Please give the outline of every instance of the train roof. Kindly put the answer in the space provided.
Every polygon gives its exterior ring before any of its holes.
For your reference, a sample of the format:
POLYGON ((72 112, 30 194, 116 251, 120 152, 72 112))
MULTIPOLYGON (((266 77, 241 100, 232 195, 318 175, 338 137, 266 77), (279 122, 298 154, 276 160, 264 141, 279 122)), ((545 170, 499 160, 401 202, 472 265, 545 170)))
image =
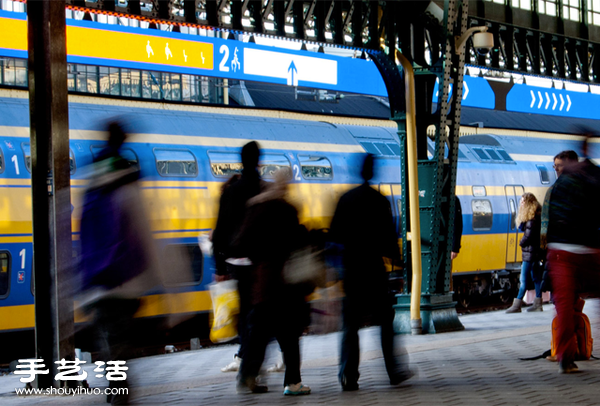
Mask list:
MULTIPOLYGON (((297 100, 293 87, 255 82, 245 82, 246 87, 256 107, 326 114, 365 117, 376 119, 390 119, 390 113, 386 98, 357 95, 348 95, 335 103, 329 102, 319 102, 307 100, 297 100)), ((583 126, 595 129, 600 133, 600 120, 564 117, 538 114, 531 114, 462 106, 461 111, 461 125, 489 128, 546 132, 569 134, 573 133, 577 127, 583 126)))

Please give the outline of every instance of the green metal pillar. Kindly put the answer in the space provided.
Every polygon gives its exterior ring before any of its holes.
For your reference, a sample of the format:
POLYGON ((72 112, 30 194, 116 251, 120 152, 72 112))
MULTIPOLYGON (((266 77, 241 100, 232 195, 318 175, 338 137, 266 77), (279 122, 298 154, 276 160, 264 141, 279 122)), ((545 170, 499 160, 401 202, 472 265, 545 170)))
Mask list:
MULTIPOLYGON (((451 253, 454 228, 455 196, 459 129, 465 53, 457 54, 455 50, 455 37, 467 31, 468 1, 445 0, 443 29, 445 40, 442 44, 443 56, 427 69, 415 65, 417 102, 417 131, 419 154, 418 173, 422 260, 421 309, 422 333, 435 333, 460 330, 464 328, 458 318, 450 289, 451 275, 451 253), (431 124, 435 127, 434 149, 430 160, 427 156, 427 129, 431 124), (436 77, 439 82, 438 103, 434 112, 431 103, 433 88, 436 77)), ((397 296, 395 330, 401 333, 410 333, 410 298, 413 293, 408 291, 410 287, 410 253, 405 243, 405 291, 397 296)), ((398 123, 399 136, 403 146, 406 132, 403 117, 393 117, 398 123)), ((403 219, 407 211, 407 199, 403 198, 403 219)), ((403 175, 403 197, 407 186, 403 175)))

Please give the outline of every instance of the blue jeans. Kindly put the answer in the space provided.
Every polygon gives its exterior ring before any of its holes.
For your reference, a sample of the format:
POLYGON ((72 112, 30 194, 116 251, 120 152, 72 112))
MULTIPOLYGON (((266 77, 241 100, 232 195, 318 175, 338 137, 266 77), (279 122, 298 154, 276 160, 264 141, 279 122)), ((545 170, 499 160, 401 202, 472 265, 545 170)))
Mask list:
POLYGON ((520 286, 517 298, 518 299, 522 300, 524 296, 526 291, 526 287, 529 282, 533 280, 535 288, 536 294, 536 298, 541 298, 542 294, 541 289, 541 284, 542 280, 534 271, 534 266, 535 262, 527 261, 523 261, 522 264, 520 279, 520 286))

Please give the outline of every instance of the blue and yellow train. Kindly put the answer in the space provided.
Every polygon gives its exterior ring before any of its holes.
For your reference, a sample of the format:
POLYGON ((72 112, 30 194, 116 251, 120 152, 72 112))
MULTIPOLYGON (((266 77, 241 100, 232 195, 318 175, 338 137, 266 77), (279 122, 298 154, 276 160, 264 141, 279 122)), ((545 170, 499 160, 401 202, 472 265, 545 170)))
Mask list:
MULTIPOLYGON (((198 235, 211 232, 215 224, 222 182, 241 169, 239 148, 249 140, 258 140, 262 149, 260 172, 266 180, 277 167, 289 167, 293 174, 289 195, 298 207, 302 222, 310 228, 328 228, 338 198, 347 190, 361 182, 358 169, 365 151, 376 153, 379 170, 373 184, 389 199, 399 226, 400 172, 400 150, 395 134, 395 123, 390 121, 313 115, 274 111, 208 107, 108 99, 71 95, 69 109, 71 170, 72 232, 76 254, 83 192, 86 186, 86 167, 105 144, 104 129, 108 120, 120 117, 131 123, 135 132, 123 149, 124 156, 140 168, 143 178, 140 184, 157 248, 167 271, 179 266, 189 270, 190 280, 167 277, 163 292, 145 296, 138 316, 147 317, 208 312, 211 307, 207 286, 213 279, 212 258, 204 257, 198 246, 198 235)), ((556 176, 552 166, 552 157, 563 149, 577 149, 577 139, 567 135, 535 133, 506 134, 478 133, 483 129, 465 128, 460 144, 457 193, 462 204, 464 228, 461 253, 453 263, 454 287, 465 305, 473 293, 486 295, 498 291, 508 295, 514 288, 521 257, 518 244, 519 232, 514 223, 520 195, 525 191, 533 192, 540 201, 556 176)), ((30 329, 34 327, 33 290, 31 274, 32 232, 28 93, 23 90, 0 90, 0 333, 30 329)), ((593 157, 600 154, 594 143, 593 157)))

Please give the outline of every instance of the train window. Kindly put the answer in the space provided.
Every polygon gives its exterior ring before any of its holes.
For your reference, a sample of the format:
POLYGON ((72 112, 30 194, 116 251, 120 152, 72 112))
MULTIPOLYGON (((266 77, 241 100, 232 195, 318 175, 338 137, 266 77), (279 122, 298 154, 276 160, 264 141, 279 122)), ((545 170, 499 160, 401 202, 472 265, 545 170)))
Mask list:
POLYGON ((259 162, 259 172, 260 176, 266 179, 271 179, 276 171, 282 168, 290 168, 290 175, 291 173, 291 166, 290 162, 286 156, 282 154, 261 154, 259 162))
POLYGON ((458 150, 458 159, 461 160, 468 160, 467 156, 459 149, 458 150))
POLYGON ((8 251, 2 251, 0 254, 0 299, 4 299, 4 298, 8 297, 9 290, 10 284, 10 257, 8 251))
POLYGON ((75 173, 76 169, 76 164, 74 155, 72 151, 73 150, 69 150, 69 156, 70 170, 70 174, 72 175, 75 173))
POLYGON ((332 166, 330 162, 327 158, 320 156, 298 155, 298 159, 300 163, 303 177, 307 179, 332 179, 333 175, 332 166))
POLYGON ((167 245, 164 251, 163 264, 168 271, 165 284, 168 286, 183 285, 197 285, 202 281, 203 275, 203 255, 197 243, 193 244, 173 244, 167 245))
POLYGON ((380 150, 382 155, 394 155, 394 153, 392 151, 386 144, 382 143, 374 143, 375 146, 380 150))
POLYGON ((485 149, 485 150, 491 158, 493 160, 498 161, 502 161, 502 160, 498 154, 497 153, 497 152, 492 149, 485 149))
POLYGON ((550 180, 547 168, 543 165, 536 165, 537 168, 539 172, 541 184, 549 184, 550 182, 550 180))
POLYGON ((0 147, 0 173, 3 173, 4 171, 5 164, 4 163, 4 158, 2 149, 0 147))
POLYGON ((512 199, 509 200, 510 212, 510 229, 515 231, 516 227, 516 222, 517 210, 515 201, 512 199))
MULTIPOLYGON (((119 153, 124 159, 128 161, 131 166, 139 167, 139 160, 135 152, 128 148, 120 148, 119 153)), ((105 146, 95 145, 91 147, 91 151, 94 159, 96 159, 100 155, 101 151, 105 149, 105 146)))
POLYGON ((154 153, 156 161, 157 170, 161 176, 180 176, 193 177, 198 175, 198 169, 195 157, 189 150, 161 149, 155 149, 154 153))
POLYGON ((212 172, 214 176, 221 177, 230 177, 236 174, 241 174, 243 167, 241 161, 241 157, 240 153, 218 152, 209 151, 208 155, 212 172))
POLYGON ((482 197, 487 195, 485 186, 473 186, 472 188, 472 192, 473 196, 478 197, 482 197))
POLYGON ((400 156, 401 154, 400 146, 397 144, 387 143, 389 144, 386 144, 392 151, 396 156, 400 156))
POLYGON ((491 203, 489 200, 477 200, 473 199, 471 203, 473 216, 472 225, 473 230, 490 230, 492 227, 493 219, 493 215, 491 203))
POLYGON ((30 144, 28 143, 23 143, 21 144, 24 156, 25 164, 27 171, 31 173, 31 159, 30 144))
POLYGON ((499 154, 505 161, 510 162, 514 162, 513 160, 508 153, 504 150, 497 150, 497 151, 499 154))
POLYGON ((483 149, 479 148, 472 148, 472 149, 481 161, 489 161, 490 159, 490 158, 483 149))
POLYGON ((365 148, 366 152, 375 155, 380 155, 380 151, 370 142, 361 142, 360 144, 365 148))

